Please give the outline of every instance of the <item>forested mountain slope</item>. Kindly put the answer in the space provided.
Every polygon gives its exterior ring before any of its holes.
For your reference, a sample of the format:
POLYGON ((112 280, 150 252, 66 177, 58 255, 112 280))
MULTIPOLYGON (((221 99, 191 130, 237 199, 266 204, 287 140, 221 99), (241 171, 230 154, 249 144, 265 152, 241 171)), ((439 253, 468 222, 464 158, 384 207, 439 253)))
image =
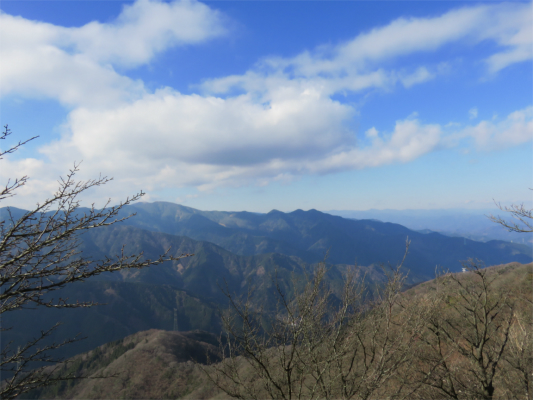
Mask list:
POLYGON ((126 223, 151 230, 187 236, 199 240, 207 240, 235 253, 244 255, 261 254, 274 251, 289 255, 295 255, 310 263, 320 261, 329 249, 329 261, 333 263, 368 265, 377 263, 394 264, 402 257, 407 237, 411 242, 410 253, 405 265, 415 273, 429 279, 436 265, 454 271, 460 270, 462 260, 476 258, 490 265, 514 261, 525 263, 532 261, 531 250, 527 246, 499 241, 483 243, 457 237, 450 237, 435 233, 425 234, 408 229, 400 225, 370 220, 353 220, 331 215, 314 210, 285 213, 274 210, 266 214, 238 212, 201 211, 171 203, 158 202, 154 203, 138 203, 127 208, 126 212, 137 211, 137 216, 126 223))
MULTIPOLYGON (((275 308, 275 276, 283 290, 290 294, 301 279, 305 270, 311 270, 315 262, 321 261, 329 250, 330 269, 328 279, 335 291, 339 288, 343 272, 358 263, 358 274, 365 277, 370 286, 386 279, 380 264, 395 266, 403 257, 407 236, 411 243, 404 270, 409 272, 407 283, 411 285, 433 278, 436 265, 456 271, 461 267, 460 261, 472 257, 482 260, 486 265, 506 263, 512 261, 531 262, 532 258, 525 246, 504 242, 477 242, 435 234, 421 234, 396 224, 388 224, 369 220, 355 221, 314 211, 285 213, 274 211, 267 214, 216 212, 205 212, 169 203, 142 203, 126 210, 138 214, 121 224, 89 231, 80 237, 82 256, 96 260, 120 254, 123 246, 126 254, 143 252, 145 258, 156 258, 170 248, 170 254, 195 253, 192 257, 141 270, 124 270, 118 273, 100 275, 98 279, 72 286, 52 294, 56 298, 96 301, 107 305, 81 310, 25 310, 12 317, 8 313, 3 316, 3 325, 15 329, 3 333, 3 340, 23 343, 59 321, 65 324, 49 339, 71 337, 81 332, 90 339, 65 347, 64 355, 69 356, 138 331, 154 328, 173 329, 173 309, 178 308, 179 329, 201 329, 219 333, 218 307, 226 307, 227 298, 221 290, 226 290, 233 295, 242 296, 251 291, 254 304, 270 309, 275 308), (267 252, 275 248, 285 253, 267 252)), ((11 209, 15 220, 24 210, 11 209)), ((5 208, 0 210, 0 217, 7 220, 8 214, 5 208)))
MULTIPOLYGON (((103 274, 88 281, 75 284, 54 292, 45 298, 68 298, 73 300, 98 302, 104 305, 83 309, 58 309, 22 310, 16 314, 6 313, 3 317, 3 327, 15 327, 3 333, 2 339, 16 346, 38 336, 41 330, 51 328, 57 321, 63 324, 48 338, 51 343, 81 333, 89 338, 65 347, 58 354, 70 356, 141 330, 152 329, 173 329, 173 309, 177 308, 179 330, 200 329, 216 333, 222 331, 218 311, 225 309, 228 300, 223 290, 235 296, 246 296, 249 290, 253 290, 252 303, 268 310, 276 308, 274 278, 277 277, 281 288, 290 294, 306 269, 310 270, 312 266, 297 258, 274 253, 251 256, 236 255, 212 243, 196 241, 189 238, 148 231, 129 226, 114 225, 106 228, 90 231, 82 236, 81 250, 83 257, 96 260, 119 254, 123 246, 126 254, 139 253, 143 251, 146 258, 156 258, 170 248, 171 254, 178 256, 184 253, 194 254, 194 256, 139 270, 135 269, 103 274)), ((382 269, 378 266, 359 268, 359 275, 364 275, 370 284, 385 279, 382 269)), ((342 272, 353 266, 337 265, 331 267, 328 278, 334 288, 340 285, 342 272)))
POLYGON ((5 313, 2 317, 2 324, 4 328, 14 327, 1 333, 4 344, 11 342, 15 348, 39 336, 41 331, 50 329, 57 323, 61 323, 41 345, 49 343, 59 343, 68 338, 75 338, 78 334, 79 341, 60 348, 54 351, 54 357, 69 357, 92 349, 105 343, 121 339, 136 332, 151 329, 173 330, 174 324, 174 309, 177 309, 178 329, 183 330, 199 329, 219 334, 221 325, 217 306, 179 289, 166 285, 158 285, 141 283, 98 281, 91 281, 75 284, 56 292, 50 297, 84 301, 94 301, 102 304, 89 308, 63 309, 43 308, 39 310, 29 309, 22 310, 17 313, 5 313))
MULTIPOLYGON (((81 371, 89 376, 117 374, 116 378, 75 381, 69 384, 62 383, 40 391, 32 393, 32 398, 194 398, 227 398, 225 393, 220 392, 192 360, 204 364, 208 353, 211 360, 217 362, 220 354, 217 348, 217 337, 207 333, 197 332, 164 332, 157 329, 137 333, 122 340, 104 345, 87 353, 76 356, 65 367, 66 371, 81 371)), ((511 320, 510 340, 496 369, 494 399, 527 398, 527 393, 523 389, 525 383, 520 380, 521 368, 531 371, 531 352, 526 349, 527 360, 520 360, 517 353, 525 344, 531 348, 530 336, 531 316, 531 284, 533 276, 532 264, 526 265, 514 263, 491 267, 485 271, 491 299, 503 295, 509 305, 501 309, 503 313, 515 315, 511 320), (517 367, 514 362, 525 361, 517 367)), ((423 330, 413 343, 417 350, 410 353, 413 362, 403 364, 401 372, 388 371, 392 378, 385 380, 377 392, 371 395, 370 399, 392 398, 401 390, 421 398, 444 398, 439 385, 449 380, 442 379, 443 367, 437 362, 432 375, 420 374, 426 363, 430 368, 433 361, 431 333, 435 318, 443 318, 440 308, 434 316, 430 313, 426 317, 429 330, 423 330)), ((452 332, 451 340, 457 340, 457 346, 467 346, 468 342, 461 341, 461 335, 467 335, 472 328, 468 320, 468 314, 450 314, 459 301, 455 292, 458 286, 449 283, 436 290, 443 283, 442 279, 429 281, 414 287, 402 294, 407 301, 406 305, 416 311, 420 305, 435 302, 435 296, 445 302, 436 304, 445 308, 450 321, 462 330, 452 332)), ((457 398, 468 399, 470 393, 480 389, 474 367, 462 369, 452 368, 448 373, 456 386, 461 388, 457 398)), ((456 367, 463 362, 461 353, 448 343, 444 348, 446 364, 456 367)), ((500 334, 491 336, 489 347, 504 341, 497 327, 500 322, 496 317, 489 321, 490 332, 500 334)), ((468 283, 470 290, 482 290, 481 282, 473 285, 474 272, 455 275, 459 282, 468 283)), ((238 362, 245 378, 260 379, 247 370, 248 364, 239 357, 238 362)), ((213 373, 212 367, 207 367, 207 371, 213 373)), ((278 353, 270 352, 273 357, 278 353)), ((360 357, 354 362, 361 362, 360 357)), ((473 296, 470 301, 476 301, 473 296)))
MULTIPOLYGON (((411 241, 410 252, 405 264, 414 274, 427 279, 431 278, 435 265, 455 272, 461 269, 461 261, 474 257, 489 266, 514 261, 524 263, 533 261, 530 248, 521 244, 499 241, 479 242, 458 237, 451 237, 435 233, 426 234, 411 230, 400 225, 372 220, 354 220, 331 215, 314 210, 285 213, 274 210, 266 214, 239 212, 202 211, 172 203, 156 202, 134 204, 124 208, 123 215, 138 214, 122 223, 154 232, 160 232, 213 243, 237 255, 253 255, 276 253, 297 257, 308 263, 320 262, 328 252, 328 261, 334 264, 395 264, 403 255, 407 237, 411 241)), ((6 218, 6 208, 0 210, 0 218, 6 218)), ((12 209, 15 216, 23 210, 12 209)), ((93 250, 102 251, 95 246, 93 250)), ((119 245, 128 243, 124 241, 119 245)))

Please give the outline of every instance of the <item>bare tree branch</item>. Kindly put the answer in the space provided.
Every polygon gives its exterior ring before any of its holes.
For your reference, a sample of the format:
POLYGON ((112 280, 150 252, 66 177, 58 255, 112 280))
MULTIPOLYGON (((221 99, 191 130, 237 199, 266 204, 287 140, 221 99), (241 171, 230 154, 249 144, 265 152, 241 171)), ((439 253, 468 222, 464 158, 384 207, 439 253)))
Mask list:
POLYGON ((329 268, 324 261, 310 271, 305 271, 303 286, 293 281, 295 293, 289 296, 283 289, 279 278, 273 277, 278 299, 278 306, 274 314, 269 314, 261 309, 254 309, 251 297, 253 290, 244 301, 239 300, 225 290, 231 307, 223 316, 226 335, 221 343, 222 362, 208 367, 201 367, 215 385, 230 396, 237 398, 305 399, 312 398, 337 399, 365 399, 382 397, 385 388, 412 358, 416 339, 421 334, 424 325, 422 316, 402 303, 400 293, 405 277, 401 272, 401 266, 388 272, 388 281, 370 300, 364 280, 356 280, 356 267, 345 275, 343 291, 336 297, 328 284, 326 277, 329 268))
POLYGON ((501 225, 507 229, 511 232, 523 232, 521 233, 533 232, 533 210, 529 210, 525 208, 524 204, 513 204, 510 206, 502 206, 501 203, 495 201, 496 206, 501 210, 506 212, 510 214, 512 218, 516 220, 516 222, 507 220, 499 216, 489 215, 488 218, 494 222, 501 225))
MULTIPOLYGON (((95 306, 95 302, 80 302, 62 298, 45 300, 46 294, 105 272, 110 272, 133 268, 143 268, 187 257, 192 254, 183 254, 177 257, 169 255, 169 249, 155 260, 145 259, 142 252, 138 254, 126 254, 123 247, 120 254, 99 260, 85 259, 79 249, 80 235, 89 230, 115 224, 133 216, 119 217, 119 212, 126 206, 139 199, 144 195, 142 191, 115 206, 109 207, 110 200, 99 210, 93 204, 88 211, 81 211, 80 195, 91 189, 108 183, 112 179, 105 177, 83 181, 76 180, 75 176, 79 169, 79 163, 75 165, 64 178, 60 178, 58 190, 52 196, 16 219, 8 208, 8 218, 0 221, 0 313, 17 311, 29 305, 36 307, 73 308, 95 306)), ((78 339, 68 339, 60 343, 40 346, 57 326, 57 324, 20 348, 13 349, 9 343, 1 349, 0 370, 12 376, 0 386, 0 397, 4 399, 14 398, 35 388, 46 386, 59 380, 78 378, 78 376, 58 376, 55 369, 41 367, 34 370, 35 362, 55 363, 61 361, 48 355, 50 351, 71 343, 78 339)), ((5 185, 0 194, 0 200, 13 196, 17 190, 27 182, 27 176, 5 185)), ((32 138, 0 153, 0 156, 12 153, 32 138)), ((7 124, 0 139, 4 139, 11 134, 7 124)), ((10 329, 2 326, 1 331, 10 329)))

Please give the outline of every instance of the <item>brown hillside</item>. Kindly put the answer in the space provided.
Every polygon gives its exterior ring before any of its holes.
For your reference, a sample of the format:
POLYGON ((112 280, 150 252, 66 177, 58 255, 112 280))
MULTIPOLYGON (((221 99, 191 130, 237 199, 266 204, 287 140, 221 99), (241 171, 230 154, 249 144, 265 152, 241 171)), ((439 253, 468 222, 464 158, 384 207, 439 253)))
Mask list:
MULTIPOLYGON (((115 399, 119 398, 138 399, 188 398, 193 399, 226 398, 208 379, 194 361, 205 365, 207 353, 211 360, 219 360, 218 341, 215 335, 199 331, 185 332, 172 332, 156 330, 151 330, 131 335, 120 341, 110 343, 71 359, 67 367, 70 371, 79 371, 88 376, 116 376, 104 379, 86 379, 54 386, 32 394, 33 398, 115 399)), ((511 334, 504 358, 498 365, 494 383, 497 387, 493 398, 528 398, 527 389, 516 394, 514 389, 523 384, 519 371, 529 371, 530 352, 526 346, 529 340, 528 332, 531 325, 531 302, 533 298, 533 264, 510 263, 483 269, 491 282, 491 296, 507 293, 512 304, 514 316, 511 320, 511 334)), ((462 391, 457 398, 482 398, 472 393, 468 394, 461 379, 468 376, 470 365, 458 350, 465 344, 463 339, 443 345, 446 363, 456 375, 444 374, 440 367, 430 367, 435 357, 430 331, 426 331, 413 344, 413 360, 395 374, 379 392, 379 397, 388 398, 402 386, 418 398, 447 398, 438 387, 441 383, 453 378, 462 391), (421 385, 420 376, 426 376, 431 371, 431 379, 421 385)), ((458 328, 466 322, 453 314, 453 306, 459 304, 457 286, 446 279, 429 281, 409 289, 402 296, 411 307, 435 302, 434 317, 443 322, 446 317, 458 328)), ((476 282, 475 271, 452 274, 461 282, 476 282)), ((239 360, 245 381, 251 376, 243 367, 239 360)), ((501 331, 495 330, 491 342, 497 341, 501 331)), ((469 331, 466 324, 462 333, 469 331)))
POLYGON ((188 398, 201 399, 214 397, 218 394, 194 361, 205 363, 207 354, 213 360, 218 359, 218 347, 217 338, 213 335, 202 331, 178 332, 155 330, 147 330, 99 347, 89 352, 76 356, 69 360, 63 371, 78 371, 88 377, 108 376, 102 379, 84 379, 67 382, 30 393, 26 398, 38 398, 49 399, 56 398, 75 399, 147 399, 188 398))
MULTIPOLYGON (((489 278, 495 277, 496 273, 499 276, 495 282, 495 289, 508 290, 515 293, 523 293, 528 299, 533 300, 533 263, 523 264, 513 262, 484 268, 484 271, 487 271, 489 278)), ((405 292, 409 295, 423 295, 435 290, 436 284, 435 279, 418 284, 405 292)), ((452 274, 461 279, 471 279, 474 272, 466 271, 452 274)))

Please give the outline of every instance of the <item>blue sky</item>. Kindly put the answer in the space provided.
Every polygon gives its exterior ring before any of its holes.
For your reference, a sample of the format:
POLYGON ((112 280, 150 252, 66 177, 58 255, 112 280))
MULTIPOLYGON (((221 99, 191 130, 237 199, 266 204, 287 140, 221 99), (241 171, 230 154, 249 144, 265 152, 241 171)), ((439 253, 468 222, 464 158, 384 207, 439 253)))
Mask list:
POLYGON ((0 143, 4 150, 11 143, 37 134, 41 137, 1 161, 0 179, 30 175, 29 183, 1 205, 31 206, 51 194, 73 163, 83 160, 78 178, 87 179, 103 174, 114 177, 113 182, 86 195, 86 201, 119 200, 142 189, 147 201, 168 200, 201 209, 265 211, 315 208, 322 210, 490 208, 494 199, 506 203, 530 202, 533 173, 533 8, 529 2, 378 1, 213 1, 132 1, 4 1, 0 4, 1 122, 13 129, 12 142, 0 143))

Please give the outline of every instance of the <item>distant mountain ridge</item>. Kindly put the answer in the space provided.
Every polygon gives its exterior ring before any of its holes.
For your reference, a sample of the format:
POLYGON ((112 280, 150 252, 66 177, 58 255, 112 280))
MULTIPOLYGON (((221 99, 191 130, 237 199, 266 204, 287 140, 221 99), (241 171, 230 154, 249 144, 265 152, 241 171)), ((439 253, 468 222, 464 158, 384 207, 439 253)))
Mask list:
POLYGON ((373 219, 401 224, 411 229, 421 231, 429 230, 451 236, 457 236, 479 241, 501 240, 533 246, 533 233, 523 233, 511 232, 490 220, 487 215, 499 215, 504 216, 505 212, 495 207, 491 209, 472 210, 466 209, 405 210, 393 210, 387 209, 381 210, 373 209, 361 211, 357 210, 331 210, 326 213, 354 219, 373 219))
POLYGON ((407 237, 411 242, 410 252, 406 264, 415 273, 430 278, 436 265, 454 271, 460 270, 462 260, 475 257, 489 265, 515 261, 528 264, 532 259, 531 249, 519 244, 500 241, 479 242, 457 237, 450 237, 436 233, 426 234, 411 230, 401 225, 373 220, 352 220, 314 210, 285 213, 275 210, 265 214, 240 212, 202 211, 172 203, 158 202, 154 203, 138 203, 125 208, 124 213, 137 212, 137 217, 127 220, 127 224, 149 230, 187 236, 194 239, 212 242, 236 254, 249 255, 275 252, 298 257, 307 262, 318 262, 329 251, 329 263, 366 265, 384 263, 396 264, 403 255, 407 237))
MULTIPOLYGON (((301 210, 285 213, 275 210, 265 214, 243 212, 203 211, 168 202, 150 203, 137 203, 123 208, 121 216, 137 213, 136 217, 126 220, 122 224, 154 232, 159 232, 177 236, 185 236, 198 241, 211 242, 234 254, 246 256, 274 253, 297 257, 307 263, 320 262, 328 252, 328 262, 335 264, 357 264, 365 266, 376 264, 395 264, 402 258, 407 237, 411 241, 410 252, 405 265, 422 279, 430 279, 436 266, 459 272, 463 259, 476 258, 488 265, 500 264, 514 261, 525 263, 533 261, 532 249, 522 244, 499 241, 480 242, 458 237, 450 237, 435 232, 425 233, 409 229, 401 225, 373 220, 354 220, 331 215, 315 210, 305 211, 301 210)), ((2 220, 8 216, 4 207, 0 212, 2 220)), ((12 209, 15 216, 24 210, 12 209)))

